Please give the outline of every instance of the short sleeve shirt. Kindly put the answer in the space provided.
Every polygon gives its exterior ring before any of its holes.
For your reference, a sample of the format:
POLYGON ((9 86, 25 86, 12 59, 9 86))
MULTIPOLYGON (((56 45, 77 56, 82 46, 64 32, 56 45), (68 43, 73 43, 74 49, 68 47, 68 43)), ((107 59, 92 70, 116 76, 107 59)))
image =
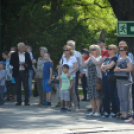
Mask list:
POLYGON ((0 82, 0 86, 5 86, 6 76, 6 71, 5 70, 1 70, 0 73, 0 78, 3 77, 4 77, 0 82))
POLYGON ((66 76, 69 74, 62 74, 61 77, 61 82, 62 80, 61 85, 61 90, 65 90, 69 89, 70 85, 70 80, 74 79, 73 78, 71 75, 70 79, 66 76))
POLYGON ((45 62, 44 65, 43 78, 45 79, 49 79, 50 77, 50 68, 52 68, 52 63, 50 62, 45 62))
MULTIPOLYGON (((132 53, 130 52, 129 51, 128 56, 130 59, 131 59, 133 64, 134 64, 134 57, 132 53)), ((121 55, 119 53, 118 58, 121 58, 121 55)))
MULTIPOLYGON (((123 69, 127 68, 127 64, 130 63, 132 63, 132 60, 128 57, 123 59, 121 58, 120 57, 117 61, 117 64, 116 65, 122 69, 123 69)), ((132 81, 131 71, 130 73, 129 71, 129 80, 132 81)))
MULTIPOLYGON (((60 62, 61 65, 62 63, 62 67, 65 63, 66 64, 69 66, 69 74, 74 68, 74 63, 77 63, 77 61, 76 57, 72 56, 71 56, 68 61, 67 61, 66 57, 63 57, 60 62)), ((70 75, 73 77, 77 76, 76 75, 76 72, 75 72, 70 75)), ((63 72, 62 73, 63 75, 63 72)))
POLYGON ((109 57, 108 51, 106 50, 102 50, 101 53, 102 58, 105 57, 109 57))

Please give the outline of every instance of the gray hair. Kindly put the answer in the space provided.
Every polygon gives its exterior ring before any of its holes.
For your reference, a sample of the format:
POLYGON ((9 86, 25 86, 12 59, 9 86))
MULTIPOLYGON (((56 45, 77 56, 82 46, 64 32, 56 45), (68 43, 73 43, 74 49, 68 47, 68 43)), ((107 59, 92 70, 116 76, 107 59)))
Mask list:
POLYGON ((101 50, 99 46, 94 44, 89 47, 90 50, 95 48, 97 51, 97 57, 101 56, 101 50))
POLYGON ((39 50, 44 50, 45 54, 46 53, 48 52, 47 48, 42 46, 42 48, 41 46, 39 50))
POLYGON ((19 42, 18 44, 18 48, 19 48, 21 44, 26 45, 22 42, 19 42))
POLYGON ((68 39, 67 44, 69 43, 73 45, 75 48, 75 41, 71 40, 69 40, 68 39))

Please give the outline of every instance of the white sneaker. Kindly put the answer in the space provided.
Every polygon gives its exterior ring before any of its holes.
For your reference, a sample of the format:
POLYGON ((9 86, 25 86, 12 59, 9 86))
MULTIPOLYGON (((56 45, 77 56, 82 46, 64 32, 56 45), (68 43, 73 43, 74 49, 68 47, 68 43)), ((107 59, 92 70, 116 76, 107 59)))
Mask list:
POLYGON ((88 116, 93 116, 95 114, 91 112, 88 114, 86 115, 88 116))
POLYGON ((93 114, 93 116, 98 117, 100 116, 100 114, 96 112, 97 113, 93 114))

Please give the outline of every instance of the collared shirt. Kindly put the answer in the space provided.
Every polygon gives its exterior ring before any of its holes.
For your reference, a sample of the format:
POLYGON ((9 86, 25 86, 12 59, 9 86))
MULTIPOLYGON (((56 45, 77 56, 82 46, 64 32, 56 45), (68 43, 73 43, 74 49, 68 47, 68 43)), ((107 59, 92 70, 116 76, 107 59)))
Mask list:
MULTIPOLYGON (((19 53, 19 62, 24 62, 25 64, 25 52, 21 53, 23 54, 19 53)), ((24 65, 20 65, 19 70, 22 71, 20 70, 25 70, 25 69, 24 65)))
POLYGON ((37 78, 43 78, 43 72, 45 60, 43 59, 41 58, 43 57, 39 57, 37 63, 37 78))
MULTIPOLYGON (((64 64, 67 64, 69 67, 69 74, 74 68, 74 63, 77 63, 76 57, 75 56, 71 56, 68 61, 67 61, 66 57, 62 57, 61 62, 60 60, 60 65, 61 63, 63 67, 64 64)), ((73 77, 77 76, 76 75, 76 72, 75 72, 70 75, 73 77)), ((62 73, 63 75, 63 72, 62 73)))

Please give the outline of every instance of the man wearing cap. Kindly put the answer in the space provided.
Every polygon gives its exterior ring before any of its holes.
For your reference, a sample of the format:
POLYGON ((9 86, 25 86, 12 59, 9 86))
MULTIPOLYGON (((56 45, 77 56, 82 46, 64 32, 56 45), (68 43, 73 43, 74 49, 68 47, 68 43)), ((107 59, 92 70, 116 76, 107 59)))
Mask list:
MULTIPOLYGON (((80 75, 82 84, 84 99, 83 97, 82 101, 87 101, 87 76, 86 78, 87 71, 87 67, 85 67, 81 66, 81 74, 80 75)), ((85 56, 84 61, 86 61, 89 57, 89 50, 88 52, 87 48, 83 48, 81 51, 82 54, 85 55, 84 58, 85 56)))
POLYGON ((104 61, 106 57, 109 57, 108 51, 106 50, 105 45, 105 41, 102 39, 98 39, 97 41, 97 45, 99 45, 101 50, 101 54, 103 61, 104 61))
POLYGON ((5 87, 6 75, 6 71, 4 69, 6 65, 5 62, 1 61, 0 64, 0 104, 1 106, 4 102, 4 93, 5 87))
POLYGON ((20 106, 22 102, 21 99, 21 82, 23 82, 23 85, 25 93, 25 105, 27 106, 31 105, 29 103, 29 98, 28 83, 28 74, 29 66, 33 65, 32 64, 29 53, 25 52, 25 44, 23 42, 19 42, 21 43, 18 43, 18 52, 14 52, 11 56, 10 64, 13 66, 13 77, 15 78, 17 89, 17 101, 16 106, 20 106))

